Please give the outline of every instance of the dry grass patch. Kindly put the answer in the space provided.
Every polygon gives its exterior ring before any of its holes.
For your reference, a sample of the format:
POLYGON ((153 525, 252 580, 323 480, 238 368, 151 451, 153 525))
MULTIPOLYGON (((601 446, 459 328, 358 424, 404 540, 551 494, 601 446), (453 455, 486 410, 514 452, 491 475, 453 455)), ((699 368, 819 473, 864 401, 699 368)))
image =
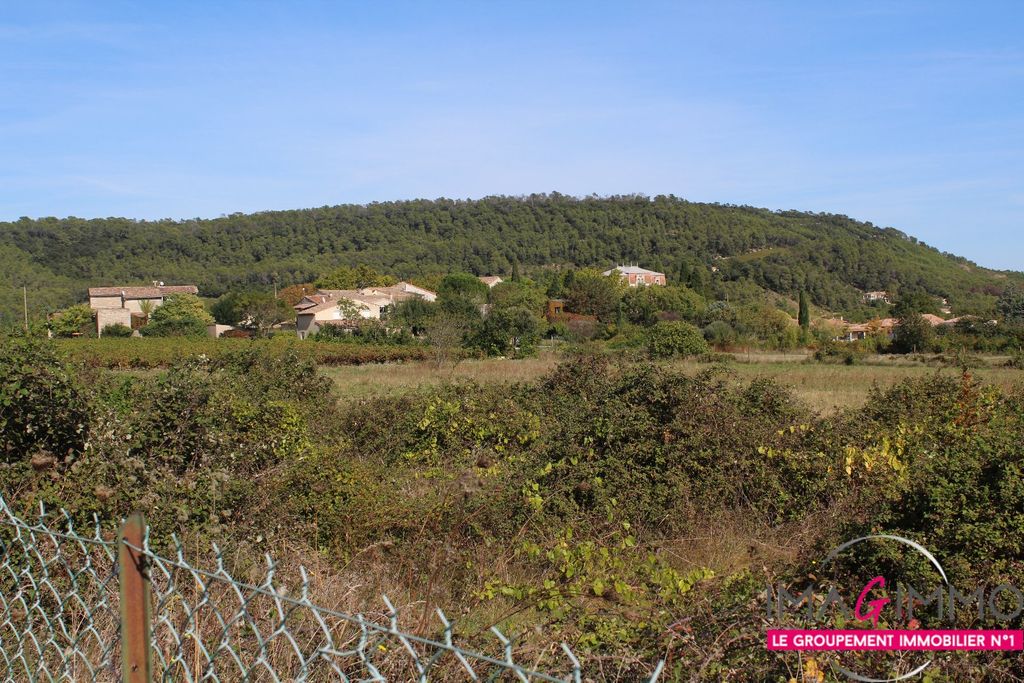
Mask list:
MULTIPOLYGON (((872 356, 865 363, 852 366, 807 362, 808 354, 804 352, 778 353, 732 353, 736 361, 727 366, 745 383, 756 377, 770 377, 792 388, 796 396, 814 410, 826 415, 848 407, 861 407, 873 386, 886 389, 904 380, 938 374, 956 376, 961 371, 957 368, 927 365, 899 356, 872 356)), ((327 367, 322 371, 339 386, 344 400, 358 399, 399 394, 412 389, 468 380, 483 384, 529 382, 544 376, 566 358, 555 351, 545 351, 536 357, 521 360, 499 359, 466 360, 453 367, 438 368, 430 362, 414 362, 327 367)), ((970 371, 980 380, 1006 389, 1024 380, 1024 371, 996 366, 997 359, 989 359, 990 366, 970 371)), ((710 366, 691 360, 672 362, 670 366, 693 374, 710 366)))
POLYGON ((343 366, 323 368, 323 372, 339 386, 344 399, 356 399, 399 394, 410 389, 440 385, 445 383, 469 380, 482 384, 527 382, 547 374, 561 362, 561 357, 554 353, 543 353, 534 358, 516 360, 498 359, 465 360, 453 367, 449 366, 438 368, 431 362, 413 362, 389 364, 371 364, 355 366, 343 366))

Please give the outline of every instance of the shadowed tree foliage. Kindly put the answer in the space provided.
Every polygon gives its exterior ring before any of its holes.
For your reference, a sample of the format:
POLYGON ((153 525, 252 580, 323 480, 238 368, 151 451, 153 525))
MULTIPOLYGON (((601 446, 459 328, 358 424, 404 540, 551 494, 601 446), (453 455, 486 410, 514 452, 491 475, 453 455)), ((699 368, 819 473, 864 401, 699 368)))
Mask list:
POLYGON ((92 330, 93 314, 88 305, 82 304, 69 307, 53 315, 48 322, 48 328, 55 337, 69 337, 79 335, 88 335, 92 330))
POLYGON ((566 307, 576 313, 595 316, 603 322, 614 322, 624 287, 617 274, 605 276, 595 269, 582 269, 574 274, 571 283, 566 286, 566 307))
POLYGON ((1018 286, 1014 286, 1004 291, 997 303, 997 312, 1007 323, 1016 324, 1024 324, 1024 287, 1018 286))
POLYGON ((893 343, 893 349, 900 353, 928 351, 934 334, 931 324, 919 313, 911 311, 907 313, 898 321, 894 331, 895 335, 893 343))

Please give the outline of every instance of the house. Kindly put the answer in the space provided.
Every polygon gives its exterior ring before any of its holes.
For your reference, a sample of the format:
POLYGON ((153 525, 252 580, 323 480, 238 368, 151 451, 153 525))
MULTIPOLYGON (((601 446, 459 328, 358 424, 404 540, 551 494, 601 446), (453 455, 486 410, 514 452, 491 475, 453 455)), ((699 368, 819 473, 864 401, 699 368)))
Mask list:
MULTIPOLYGON (((894 318, 885 318, 858 324, 845 323, 841 318, 838 322, 843 324, 842 332, 833 338, 834 341, 846 341, 850 342, 860 340, 873 335, 884 335, 890 339, 895 338, 895 329, 899 321, 894 318)), ((934 327, 954 325, 961 318, 954 318, 947 320, 933 314, 927 313, 921 315, 922 319, 934 327)))
POLYGON ((665 274, 658 272, 645 269, 634 265, 628 266, 618 266, 603 273, 604 276, 609 276, 617 272, 624 281, 631 287, 654 285, 664 286, 667 282, 665 274))
POLYGON ((939 316, 930 313, 926 313, 921 315, 923 319, 934 327, 947 323, 947 320, 939 316))
POLYGON ((101 335, 104 328, 110 325, 120 324, 134 329, 142 325, 146 316, 162 304, 168 295, 184 293, 198 295, 198 288, 193 285, 165 285, 161 282, 153 282, 151 286, 113 286, 88 288, 89 306, 95 312, 97 335, 101 335))
POLYGON ((552 322, 559 317, 565 314, 565 302, 561 299, 551 299, 547 301, 545 316, 549 323, 552 322))
POLYGON ((550 299, 547 303, 545 313, 545 317, 549 323, 579 321, 596 322, 596 316, 590 315, 586 315, 568 312, 565 307, 565 301, 561 299, 550 299))
POLYGON ((296 313, 296 330, 299 338, 303 339, 314 334, 323 325, 345 320, 380 319, 385 308, 394 302, 386 296, 371 294, 362 294, 360 290, 321 290, 318 294, 305 297, 295 307, 296 313))
POLYGON ((304 339, 314 334, 323 326, 330 325, 353 328, 362 320, 371 319, 379 320, 386 311, 399 302, 417 298, 429 301, 436 301, 436 293, 405 282, 400 282, 393 286, 364 288, 355 290, 318 290, 316 294, 307 295, 294 306, 296 313, 296 331, 299 338, 304 339))
POLYGON ((851 342, 865 339, 869 336, 885 336, 891 340, 894 336, 894 332, 897 320, 893 318, 883 318, 861 323, 850 324, 839 318, 838 322, 842 324, 841 332, 832 339, 836 341, 842 341, 851 342))
POLYGON ((863 302, 870 303, 877 301, 882 301, 887 304, 891 304, 891 300, 887 291, 867 291, 862 296, 863 302))
POLYGON ((478 279, 485 284, 490 288, 502 283, 503 279, 498 276, 480 276, 478 279))
POLYGON ((365 288, 359 291, 366 293, 378 294, 391 297, 395 303, 412 298, 420 298, 429 302, 435 302, 438 295, 434 292, 407 282, 402 281, 394 285, 385 287, 375 287, 365 288))

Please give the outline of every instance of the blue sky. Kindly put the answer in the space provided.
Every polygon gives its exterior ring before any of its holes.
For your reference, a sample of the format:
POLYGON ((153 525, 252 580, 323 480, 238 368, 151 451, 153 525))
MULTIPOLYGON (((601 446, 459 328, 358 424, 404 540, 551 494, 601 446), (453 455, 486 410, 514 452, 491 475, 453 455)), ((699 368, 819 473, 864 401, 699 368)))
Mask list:
POLYGON ((933 245, 993 267, 1024 269, 1024 2, 747 2, 287 2, 0 2, 0 219, 47 216, 212 217, 226 213, 420 197, 474 197, 558 190, 568 194, 671 193, 688 199, 841 213, 908 232, 933 245))

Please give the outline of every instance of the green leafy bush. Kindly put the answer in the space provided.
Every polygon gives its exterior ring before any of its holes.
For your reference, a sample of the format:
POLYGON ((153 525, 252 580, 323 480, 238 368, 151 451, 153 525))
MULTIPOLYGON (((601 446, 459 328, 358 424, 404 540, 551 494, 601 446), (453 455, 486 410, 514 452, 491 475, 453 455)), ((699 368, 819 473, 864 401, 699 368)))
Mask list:
POLYGON ((324 325, 319 327, 317 331, 310 339, 315 342, 341 343, 348 344, 366 344, 382 346, 402 346, 418 343, 408 330, 390 328, 380 321, 367 319, 359 322, 355 329, 348 329, 333 325, 324 325))
POLYGON ((101 330, 101 337, 122 338, 131 337, 133 332, 131 328, 125 325, 117 323, 107 325, 101 330))
POLYGON ((149 337, 198 337, 207 335, 207 326, 214 324, 215 320, 196 295, 184 293, 176 293, 167 296, 163 303, 153 311, 149 318, 149 323, 141 329, 141 335, 149 337))
POLYGON ((649 353, 653 357, 663 358, 675 356, 689 356, 707 353, 710 349, 700 329, 689 323, 681 321, 664 321, 654 325, 647 333, 647 345, 649 353))
POLYGON ((487 317, 476 334, 471 338, 470 345, 490 355, 503 355, 515 357, 529 356, 534 352, 542 331, 542 322, 533 312, 522 306, 493 309, 487 317))
POLYGON ((195 318, 181 318, 179 319, 156 319, 140 329, 140 333, 145 337, 189 337, 196 338, 208 336, 207 325, 203 320, 195 318))
POLYGON ((87 336, 93 333, 93 312, 87 304, 81 304, 66 308, 54 314, 48 321, 48 327, 54 336, 59 337, 87 336))
POLYGON ((712 345, 719 347, 725 347, 734 344, 737 340, 737 336, 736 332, 731 325, 723 320, 716 320, 704 327, 703 332, 705 339, 712 345))
POLYGON ((88 401, 76 379, 76 373, 57 353, 52 343, 25 337, 5 337, 0 348, 0 451, 5 462, 26 461, 40 450, 48 452, 50 457, 64 459, 83 450, 88 439, 90 416, 88 401))

